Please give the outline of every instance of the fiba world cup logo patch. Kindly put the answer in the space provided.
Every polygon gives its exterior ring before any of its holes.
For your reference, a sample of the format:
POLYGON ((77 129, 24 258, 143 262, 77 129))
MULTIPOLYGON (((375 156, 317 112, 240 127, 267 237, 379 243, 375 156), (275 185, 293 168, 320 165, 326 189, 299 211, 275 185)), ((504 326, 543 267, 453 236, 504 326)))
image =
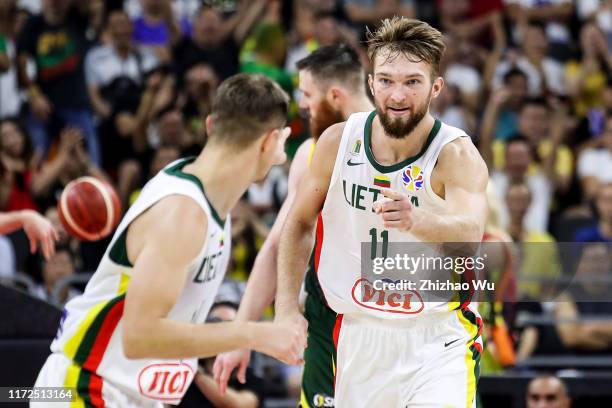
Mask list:
POLYGON ((423 187, 424 179, 421 169, 417 166, 413 165, 409 165, 409 166, 405 168, 402 174, 402 181, 407 191, 418 191, 423 187))

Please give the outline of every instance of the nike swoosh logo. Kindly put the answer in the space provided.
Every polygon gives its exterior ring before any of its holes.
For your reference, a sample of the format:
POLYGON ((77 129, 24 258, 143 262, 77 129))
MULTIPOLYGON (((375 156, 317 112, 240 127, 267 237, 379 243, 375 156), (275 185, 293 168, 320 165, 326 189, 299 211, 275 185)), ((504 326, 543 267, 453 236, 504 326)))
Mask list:
POLYGON ((452 341, 445 343, 444 346, 445 348, 454 343, 460 340, 460 338, 458 339, 456 339, 452 341))
POLYGON ((357 163, 350 161, 353 159, 349 159, 347 162, 347 165, 350 166, 355 166, 365 164, 362 162, 357 163))

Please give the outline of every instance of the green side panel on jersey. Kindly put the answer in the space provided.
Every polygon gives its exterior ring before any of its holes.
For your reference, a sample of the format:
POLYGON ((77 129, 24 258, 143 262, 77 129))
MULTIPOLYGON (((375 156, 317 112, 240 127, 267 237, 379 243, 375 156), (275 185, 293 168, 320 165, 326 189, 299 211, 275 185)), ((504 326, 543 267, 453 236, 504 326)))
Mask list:
POLYGON ((207 202, 210 209, 211 214, 213 218, 219 225, 223 229, 225 221, 221 218, 216 210, 206 195, 204 188, 199 178, 192 174, 183 172, 183 168, 188 164, 192 163, 197 158, 193 157, 189 157, 181 161, 175 165, 165 170, 165 172, 169 175, 185 179, 190 181, 196 184, 201 191, 204 197, 207 202))
POLYGON ((425 153, 439 131, 442 123, 436 118, 434 124, 420 152, 416 155, 408 158, 398 163, 391 165, 383 165, 377 162, 371 149, 371 135, 372 123, 376 115, 376 111, 372 111, 366 121, 364 129, 364 135, 365 153, 371 165, 378 171, 384 173, 389 173, 397 171, 417 160, 425 153))
POLYGON ((305 278, 305 289, 307 293, 315 298, 324 304, 326 303, 325 299, 316 274, 314 266, 314 250, 313 250, 306 273, 305 278))
POLYGON ((109 252, 109 258, 117 264, 128 267, 132 268, 133 266, 128 258, 126 240, 128 227, 126 226, 111 248, 109 252))
POLYGON ((336 313, 332 310, 322 301, 309 294, 306 298, 304 315, 308 322, 308 346, 304 352, 304 368, 302 380, 302 392, 303 400, 301 408, 322 407, 333 407, 335 366, 336 362, 336 351, 333 340, 333 332, 336 321, 336 313))

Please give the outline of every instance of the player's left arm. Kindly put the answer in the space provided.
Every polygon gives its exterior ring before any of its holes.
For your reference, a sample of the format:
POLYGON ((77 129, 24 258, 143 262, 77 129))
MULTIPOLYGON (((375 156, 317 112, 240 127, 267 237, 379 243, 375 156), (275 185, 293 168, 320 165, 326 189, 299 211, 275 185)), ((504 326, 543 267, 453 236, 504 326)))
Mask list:
POLYGON ((413 206, 409 197, 401 193, 386 189, 382 193, 388 200, 376 202, 374 210, 383 216, 385 228, 394 228, 411 233, 424 242, 481 242, 488 210, 486 195, 486 187, 488 180, 488 170, 482 158, 473 144, 465 138, 460 138, 444 146, 440 154, 432 176, 432 185, 435 179, 442 187, 446 208, 446 212, 440 213, 413 206))

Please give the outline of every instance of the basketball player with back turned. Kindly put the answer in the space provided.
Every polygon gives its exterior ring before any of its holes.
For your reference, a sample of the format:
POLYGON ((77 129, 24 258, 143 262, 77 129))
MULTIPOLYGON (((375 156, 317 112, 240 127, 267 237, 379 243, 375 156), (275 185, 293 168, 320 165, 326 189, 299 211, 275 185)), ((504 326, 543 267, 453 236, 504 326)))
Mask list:
MULTIPOLYGON (((346 45, 330 45, 316 50, 297 63, 299 74, 299 88, 303 95, 300 100, 300 108, 308 112, 311 137, 300 146, 293 160, 289 174, 289 193, 276 219, 273 227, 257 257, 241 302, 237 320, 258 320, 266 307, 273 302, 277 273, 277 257, 281 229, 298 190, 299 182, 309 166, 316 141, 323 131, 332 125, 346 120, 351 114, 372 109, 372 105, 366 93, 365 82, 366 77, 356 52, 346 45)), ((304 314, 308 322, 308 346, 305 350, 300 407, 305 408, 320 406, 333 407, 335 352, 332 334, 337 314, 327 306, 311 263, 306 271, 305 282, 306 297, 304 314)), ((250 350, 237 350, 221 354, 217 357, 214 369, 215 376, 223 392, 233 370, 238 366, 238 378, 243 382, 250 355, 250 350)))
MULTIPOLYGON (((301 322, 271 323, 235 322, 204 324, 207 315, 226 270, 229 257, 231 232, 229 212, 252 182, 264 178, 272 165, 285 161, 284 143, 290 132, 285 126, 289 98, 274 82, 264 76, 240 74, 226 80, 219 88, 210 115, 205 119, 209 142, 197 158, 182 159, 170 164, 149 181, 120 224, 99 266, 82 295, 68 303, 49 356, 36 381, 36 387, 74 387, 78 395, 76 401, 63 405, 73 407, 162 407, 164 403, 178 404, 197 371, 197 359, 237 348, 252 348, 285 361, 297 361, 301 358, 306 342, 306 324, 301 322)), ((30 403, 38 408, 46 403, 30 403)))
POLYGON ((374 70, 368 81, 376 106, 375 111, 352 114, 347 121, 326 129, 317 143, 311 165, 305 175, 281 233, 276 311, 276 321, 299 321, 303 319, 298 309, 298 295, 302 274, 314 246, 314 267, 327 303, 338 315, 334 332, 337 355, 335 386, 335 407, 473 407, 475 402, 479 354, 483 348, 479 337, 481 321, 469 300, 404 304, 391 297, 382 302, 367 302, 362 298, 361 244, 379 242, 481 242, 487 210, 485 192, 488 176, 485 164, 465 132, 434 119, 429 112, 430 101, 439 95, 444 83, 439 74, 439 63, 444 47, 441 33, 422 22, 405 18, 385 19, 378 30, 369 36, 368 53, 374 70))

